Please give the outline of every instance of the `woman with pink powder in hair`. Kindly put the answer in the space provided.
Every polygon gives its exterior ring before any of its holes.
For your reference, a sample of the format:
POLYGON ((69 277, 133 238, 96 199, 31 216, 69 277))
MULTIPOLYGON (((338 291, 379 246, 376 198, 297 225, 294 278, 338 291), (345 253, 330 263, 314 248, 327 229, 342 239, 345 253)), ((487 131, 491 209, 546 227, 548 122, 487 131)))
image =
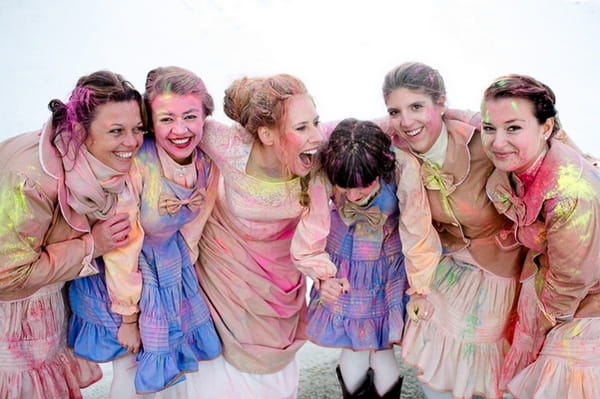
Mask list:
POLYGON ((120 399, 144 396, 150 398, 178 398, 188 395, 186 374, 197 370, 199 361, 216 358, 221 352, 221 345, 199 287, 194 266, 202 224, 215 190, 215 169, 210 159, 198 148, 203 132, 205 118, 213 112, 213 101, 202 80, 192 72, 179 67, 157 67, 147 74, 145 100, 150 112, 150 134, 146 135, 130 173, 138 194, 139 217, 144 236, 142 245, 122 247, 120 259, 111 253, 103 257, 100 273, 71 283, 69 290, 73 311, 70 324, 69 341, 77 355, 98 362, 112 361, 113 373, 111 396, 120 399))
POLYGON ((0 398, 45 399, 82 398, 81 389, 101 379, 101 372, 98 366, 75 356, 67 346, 67 313, 62 289, 65 282, 98 272, 93 259, 131 242, 128 236, 132 231, 127 213, 116 213, 117 197, 133 195, 127 178, 133 157, 141 145, 144 128, 141 115, 142 96, 120 75, 104 70, 80 78, 67 104, 55 99, 50 102, 51 118, 41 131, 23 134, 0 143, 0 225, 0 373, 0 398))
POLYGON ((512 394, 521 399, 563 398, 576 399, 594 399, 600 396, 600 246, 597 235, 600 230, 600 175, 598 170, 579 153, 555 138, 560 128, 553 91, 549 87, 533 78, 523 75, 508 75, 496 79, 485 91, 482 106, 482 141, 485 151, 496 167, 487 184, 487 191, 497 210, 515 222, 514 237, 530 250, 521 276, 522 288, 519 299, 515 338, 504 365, 503 378, 512 394))

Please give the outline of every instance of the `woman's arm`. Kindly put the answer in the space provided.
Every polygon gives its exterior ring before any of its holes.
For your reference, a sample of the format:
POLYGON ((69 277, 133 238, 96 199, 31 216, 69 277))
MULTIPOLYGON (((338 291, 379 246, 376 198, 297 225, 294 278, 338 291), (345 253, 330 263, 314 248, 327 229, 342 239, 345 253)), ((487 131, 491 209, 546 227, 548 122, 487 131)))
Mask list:
POLYGON ((310 181, 308 191, 311 203, 304 210, 295 231, 292 241, 290 250, 292 259, 297 268, 316 282, 335 277, 336 269, 325 249, 330 229, 330 216, 329 193, 328 184, 323 176, 316 176, 310 181))
POLYGON ((570 190, 579 191, 577 196, 547 202, 544 209, 546 220, 547 258, 548 268, 545 272, 538 293, 546 314, 551 322, 570 320, 574 315, 584 298, 592 287, 598 285, 600 278, 600 269, 599 265, 600 245, 598 238, 600 231, 600 205, 597 197, 590 184, 582 179, 576 182, 571 182, 570 190))
POLYGON ((92 264, 94 245, 91 233, 85 233, 78 237, 59 242, 49 244, 45 242, 46 235, 59 216, 58 205, 49 198, 40 186, 25 175, 17 172, 4 172, 0 177, 0 217, 2 221, 0 229, 0 292, 3 297, 11 296, 16 298, 29 295, 41 287, 51 283, 69 280, 98 271, 92 264))
POLYGON ((397 166, 396 172, 397 186, 397 195, 400 212, 399 227, 399 233, 405 258, 405 267, 410 286, 407 293, 425 295, 429 294, 429 286, 432 280, 441 255, 441 243, 438 235, 432 224, 432 218, 427 194, 422 184, 420 172, 420 164, 414 156, 402 150, 396 150, 397 166))

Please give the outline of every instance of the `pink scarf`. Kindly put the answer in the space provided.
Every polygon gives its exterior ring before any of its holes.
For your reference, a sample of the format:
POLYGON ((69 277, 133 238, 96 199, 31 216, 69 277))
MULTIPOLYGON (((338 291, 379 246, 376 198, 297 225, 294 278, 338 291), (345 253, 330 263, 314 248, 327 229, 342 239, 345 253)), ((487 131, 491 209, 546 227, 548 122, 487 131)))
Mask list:
POLYGON ((122 192, 125 186, 126 174, 116 171, 95 158, 87 149, 83 143, 78 149, 70 142, 67 149, 60 135, 53 140, 56 147, 63 155, 62 160, 65 176, 65 184, 68 205, 76 212, 93 220, 105 220, 113 214, 118 198, 118 194, 122 192))

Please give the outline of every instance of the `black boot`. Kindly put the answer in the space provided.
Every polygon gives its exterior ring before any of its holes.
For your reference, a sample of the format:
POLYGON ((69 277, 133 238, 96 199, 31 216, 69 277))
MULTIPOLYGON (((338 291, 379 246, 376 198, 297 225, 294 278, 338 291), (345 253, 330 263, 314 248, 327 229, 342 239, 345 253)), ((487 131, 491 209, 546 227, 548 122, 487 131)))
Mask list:
POLYGON ((350 393, 347 389, 342 376, 340 370, 339 366, 336 367, 336 372, 342 391, 343 395, 343 399, 369 399, 373 398, 372 393, 374 389, 372 376, 373 370, 369 367, 365 380, 358 388, 354 393, 350 393))
POLYGON ((382 396, 381 397, 378 393, 373 383, 373 390, 375 394, 375 398, 388 399, 399 399, 401 394, 401 389, 403 380, 403 376, 400 376, 394 385, 382 396))

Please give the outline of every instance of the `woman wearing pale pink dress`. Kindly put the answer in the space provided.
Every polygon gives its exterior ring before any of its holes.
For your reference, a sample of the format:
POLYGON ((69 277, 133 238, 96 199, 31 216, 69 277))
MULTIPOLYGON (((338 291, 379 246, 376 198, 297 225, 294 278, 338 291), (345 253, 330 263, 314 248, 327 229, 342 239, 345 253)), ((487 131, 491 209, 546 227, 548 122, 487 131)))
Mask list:
POLYGON ((230 127, 211 121, 207 122, 201 146, 219 168, 221 174, 214 209, 207 221, 200 242, 199 260, 196 265, 199 280, 223 345, 223 355, 214 360, 201 362, 198 373, 193 374, 200 397, 231 398, 295 398, 298 385, 298 370, 295 354, 305 341, 306 286, 304 276, 293 266, 290 255, 290 242, 304 208, 300 201, 304 194, 302 179, 312 168, 314 155, 323 140, 315 107, 302 82, 291 75, 277 75, 273 77, 236 80, 225 92, 225 113, 240 124, 230 127))
POLYGON ((42 130, 17 136, 0 144, 0 225, 0 398, 47 399, 82 398, 81 389, 99 380, 102 375, 97 365, 76 357, 66 345, 67 313, 62 290, 64 282, 98 272, 92 259, 128 243, 131 229, 127 213, 115 214, 117 198, 125 189, 125 182, 133 157, 141 145, 144 129, 141 116, 142 99, 139 93, 119 75, 106 71, 102 71, 80 78, 67 104, 55 99, 48 104, 53 116, 42 130))
POLYGON ((417 375, 428 398, 470 398, 474 395, 481 395, 487 398, 500 398, 502 393, 499 383, 502 364, 509 340, 523 258, 521 248, 508 233, 511 221, 497 212, 485 193, 485 183, 494 166, 484 153, 479 132, 479 119, 471 113, 446 110, 445 83, 437 70, 420 63, 406 63, 395 68, 386 75, 383 87, 384 96, 396 144, 410 150, 419 159, 422 179, 428 195, 433 221, 442 241, 443 253, 428 293, 421 295, 422 301, 417 318, 408 321, 402 343, 402 354, 406 362, 417 367, 417 375))

